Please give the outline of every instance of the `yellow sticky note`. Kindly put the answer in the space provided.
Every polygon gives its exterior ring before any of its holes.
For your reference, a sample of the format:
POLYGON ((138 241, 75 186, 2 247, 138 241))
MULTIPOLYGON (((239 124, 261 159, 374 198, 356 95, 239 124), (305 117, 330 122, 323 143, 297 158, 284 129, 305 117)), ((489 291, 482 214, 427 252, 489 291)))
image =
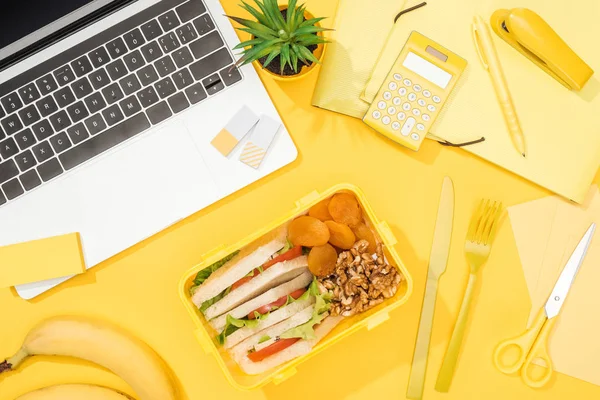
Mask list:
POLYGON ((81 245, 79 232, 0 247, 0 288, 35 282, 43 280, 79 274, 86 270, 81 245))

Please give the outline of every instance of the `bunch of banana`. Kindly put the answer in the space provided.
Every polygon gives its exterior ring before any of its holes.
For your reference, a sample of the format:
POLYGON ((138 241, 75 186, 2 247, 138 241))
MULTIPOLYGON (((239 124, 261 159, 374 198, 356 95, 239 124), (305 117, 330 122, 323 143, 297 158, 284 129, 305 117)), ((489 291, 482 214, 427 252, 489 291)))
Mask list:
MULTIPOLYGON (((36 355, 56 355, 73 357, 93 362, 108 369, 123 379, 134 391, 141 400, 177 400, 177 394, 171 375, 164 362, 148 345, 133 337, 118 327, 108 323, 85 317, 71 316, 53 317, 31 329, 18 353, 0 363, 0 373, 17 368, 26 358, 36 355)), ((109 399, 117 398, 104 396, 98 398, 109 399)), ((82 396, 73 398, 87 399, 89 397, 82 396)), ((64 400, 72 397, 59 397, 64 400)), ((54 397, 42 397, 47 400, 54 397)))
POLYGON ((129 396, 118 392, 111 389, 98 386, 81 384, 68 384, 64 385, 59 385, 45 388, 34 391, 19 397, 15 400, 132 400, 129 396))

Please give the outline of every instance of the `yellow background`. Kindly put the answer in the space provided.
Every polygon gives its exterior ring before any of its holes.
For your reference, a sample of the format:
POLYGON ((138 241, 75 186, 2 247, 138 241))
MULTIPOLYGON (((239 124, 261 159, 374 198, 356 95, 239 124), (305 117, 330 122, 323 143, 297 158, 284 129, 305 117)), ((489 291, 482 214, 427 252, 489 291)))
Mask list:
MULTIPOLYGON (((405 398, 442 178, 447 175, 453 179, 456 195, 455 221, 447 273, 442 277, 436 310, 425 393, 425 399, 585 399, 600 398, 600 388, 566 376, 556 376, 548 388, 541 390, 529 389, 518 378, 505 376, 495 370, 491 362, 491 351, 500 340, 521 332, 527 320, 530 303, 508 219, 504 220, 488 263, 483 269, 475 304, 456 375, 449 394, 438 394, 433 387, 466 283, 468 272, 463 253, 463 242, 472 210, 479 197, 491 197, 511 205, 549 195, 546 191, 460 150, 446 148, 427 140, 417 154, 403 148, 376 134, 358 120, 310 107, 310 99, 316 79, 315 73, 300 81, 279 83, 261 73, 264 82, 291 133, 300 153, 296 162, 271 176, 200 212, 31 302, 20 299, 12 289, 0 289, 0 357, 12 355, 29 329, 44 317, 72 313, 99 316, 119 323, 146 341, 162 355, 178 376, 190 399, 235 399, 256 400, 405 398), (300 366, 295 376, 277 386, 271 384, 255 392, 238 392, 229 385, 213 358, 203 353, 193 334, 193 324, 179 298, 177 287, 180 277, 206 253, 218 245, 238 240, 291 210, 296 200, 316 189, 323 190, 339 182, 350 182, 362 188, 379 218, 387 221, 398 239, 397 249, 414 278, 415 290, 409 302, 391 314, 391 319, 370 332, 362 330, 300 366)), ((0 400, 7 400, 37 387, 66 382, 84 382, 104 384, 127 390, 123 382, 105 371, 90 364, 63 359, 38 358, 27 362, 20 372, 0 377, 0 400)), ((309 9, 316 15, 333 16, 336 1, 308 0, 309 9)), ((231 13, 237 13, 236 0, 225 0, 225 9, 231 13)))

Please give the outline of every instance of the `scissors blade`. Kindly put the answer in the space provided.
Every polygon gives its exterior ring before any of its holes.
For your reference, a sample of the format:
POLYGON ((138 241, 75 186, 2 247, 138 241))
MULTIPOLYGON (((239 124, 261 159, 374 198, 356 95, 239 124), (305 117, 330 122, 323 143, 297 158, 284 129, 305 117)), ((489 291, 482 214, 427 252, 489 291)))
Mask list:
POLYGON ((592 223, 572 254, 562 271, 545 306, 545 311, 548 319, 555 317, 559 312, 571 287, 573 281, 582 263, 594 234, 596 226, 596 224, 592 223))

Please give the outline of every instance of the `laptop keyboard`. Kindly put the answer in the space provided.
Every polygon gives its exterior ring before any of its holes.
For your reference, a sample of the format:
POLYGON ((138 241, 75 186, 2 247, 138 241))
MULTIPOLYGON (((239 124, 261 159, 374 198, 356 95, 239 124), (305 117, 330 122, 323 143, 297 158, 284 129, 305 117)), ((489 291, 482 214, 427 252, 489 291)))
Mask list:
POLYGON ((0 206, 51 180, 196 104, 218 94, 242 78, 221 35, 201 0, 163 0, 120 23, 0 85, 0 206))

